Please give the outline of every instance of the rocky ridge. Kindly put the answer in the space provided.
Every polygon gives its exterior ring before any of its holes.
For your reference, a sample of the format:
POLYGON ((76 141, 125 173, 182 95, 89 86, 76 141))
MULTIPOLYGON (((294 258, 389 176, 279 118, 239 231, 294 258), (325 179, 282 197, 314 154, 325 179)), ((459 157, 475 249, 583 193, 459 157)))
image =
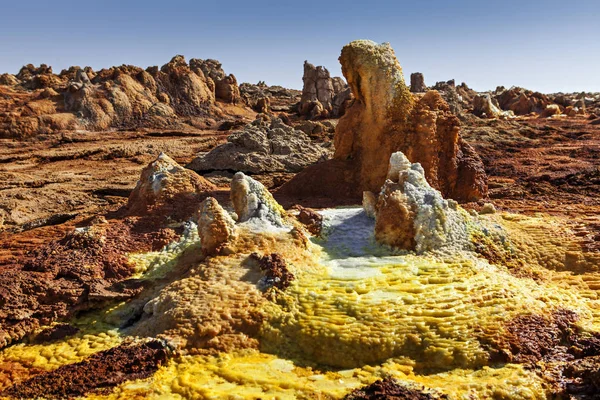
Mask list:
POLYGON ((22 138, 62 131, 155 128, 207 127, 211 118, 223 116, 223 112, 215 100, 231 103, 240 102, 239 90, 234 75, 225 75, 220 64, 214 60, 205 60, 192 59, 188 65, 183 56, 178 55, 161 67, 150 67, 145 70, 137 66, 125 65, 95 71, 90 68, 72 67, 55 75, 51 68, 43 65, 36 69, 33 65, 24 66, 16 76, 3 74, 1 91, 6 95, 0 107, 0 137, 22 138))
POLYGON ((214 171, 241 171, 247 173, 287 172, 298 172, 310 165, 330 158, 331 150, 323 145, 315 143, 303 132, 287 125, 279 118, 270 118, 260 118, 245 126, 242 130, 232 133, 227 139, 227 143, 218 146, 209 152, 198 154, 187 167, 200 173, 214 171))

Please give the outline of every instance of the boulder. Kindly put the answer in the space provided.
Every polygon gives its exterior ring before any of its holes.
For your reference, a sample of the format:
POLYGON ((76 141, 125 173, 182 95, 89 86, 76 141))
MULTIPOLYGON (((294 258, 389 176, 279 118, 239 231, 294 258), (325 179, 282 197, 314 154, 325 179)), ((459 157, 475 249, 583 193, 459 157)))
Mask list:
POLYGON ((285 211, 276 201, 268 190, 259 182, 241 172, 237 172, 232 180, 230 194, 234 209, 238 217, 238 222, 245 222, 251 220, 258 220, 258 222, 267 223, 277 227, 284 227, 285 211))
POLYGON ((496 207, 491 203, 485 203, 479 213, 481 215, 491 214, 495 214, 496 212, 496 207))
POLYGON ((410 91, 414 93, 422 93, 427 91, 427 88, 424 82, 424 77, 422 73, 418 72, 411 74, 410 79, 411 83, 410 87, 410 91))
POLYGON ((554 102, 555 103, 565 107, 573 106, 574 102, 574 100, 568 96, 564 94, 560 93, 561 94, 556 95, 553 100, 554 102))
POLYGON ((207 197, 200 205, 197 217, 198 233, 200 237, 203 254, 208 255, 214 255, 223 251, 224 247, 236 238, 235 222, 227 212, 220 205, 217 200, 212 197, 207 197))
POLYGON ((473 114, 479 117, 492 118, 497 118, 501 115, 501 110, 493 103, 492 96, 488 93, 484 93, 475 97, 473 103, 473 114))
MULTIPOLYGON (((432 188, 428 183, 425 177, 425 172, 419 163, 411 163, 403 153, 397 152, 392 154, 390 158, 387 178, 380 192, 375 208, 375 237, 378 242, 389 246, 406 250, 413 250, 419 253, 441 249, 448 246, 466 248, 468 244, 467 223, 467 214, 460 211, 456 202, 444 199, 439 191, 432 188)), ((369 214, 374 211, 368 206, 365 211, 369 214)))
POLYGON ((578 115, 579 108, 571 106, 567 106, 565 109, 565 114, 569 117, 574 117, 578 115))
POLYGON ((561 114, 561 110, 559 105, 557 104, 550 104, 546 106, 546 107, 540 114, 540 118, 548 118, 556 115, 560 115, 561 114))
POLYGON ((321 141, 325 141, 333 139, 333 134, 335 130, 334 126, 317 121, 305 120, 294 126, 294 128, 300 130, 310 137, 312 140, 321 141))
POLYGON ((192 171, 184 168, 164 153, 161 153, 155 160, 142 170, 141 177, 128 199, 127 208, 128 213, 132 215, 144 215, 148 214, 163 215, 173 220, 178 221, 185 219, 192 215, 199 202, 207 197, 208 193, 216 189, 214 185, 192 171))
POLYGON ((380 45, 371 41, 359 40, 345 46, 340 57, 343 72, 356 99, 337 125, 334 140, 335 147, 334 160, 307 168, 278 190, 282 195, 308 196, 338 198, 343 195, 360 199, 363 191, 378 192, 385 181, 387 171, 380 159, 389 159, 392 153, 402 151, 412 162, 420 162, 430 183, 445 196, 464 201, 476 200, 487 194, 487 178, 481 161, 475 152, 460 136, 460 122, 437 91, 429 91, 419 99, 415 99, 404 82, 401 68, 390 45, 386 43, 380 45))
POLYGON ((319 144, 314 144, 305 133, 286 125, 278 118, 266 121, 260 118, 245 126, 243 130, 235 132, 229 136, 226 143, 218 146, 209 152, 198 154, 187 167, 198 172, 208 172, 218 170, 240 171, 250 173, 285 172, 298 172, 307 166, 315 163, 320 160, 329 158, 331 151, 319 144))
POLYGON ((316 235, 320 235, 322 230, 323 224, 323 216, 313 209, 304 207, 298 205, 295 207, 299 211, 296 217, 298 221, 304 225, 311 234, 316 235))
POLYGON ((51 88, 46 88, 40 93, 40 97, 46 99, 52 98, 59 95, 57 91, 51 88))

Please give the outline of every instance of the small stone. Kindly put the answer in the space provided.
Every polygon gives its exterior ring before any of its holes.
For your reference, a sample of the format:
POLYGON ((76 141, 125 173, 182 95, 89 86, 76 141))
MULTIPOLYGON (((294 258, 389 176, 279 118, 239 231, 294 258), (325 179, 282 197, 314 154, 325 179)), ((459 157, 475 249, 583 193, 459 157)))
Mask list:
POLYGON ((370 218, 375 218, 376 216, 376 210, 377 198, 374 193, 369 191, 365 191, 364 193, 363 191, 363 196, 362 205, 365 212, 370 218))
POLYGON ((217 200, 212 197, 207 197, 200 205, 197 217, 198 225, 198 232, 201 239, 201 246, 202 250, 205 255, 214 255, 219 253, 224 249, 226 245, 236 238, 235 222, 231 217, 220 205, 217 200))
POLYGON ((496 212, 496 210, 495 206, 491 203, 485 203, 480 212, 479 213, 480 215, 491 214, 495 214, 496 212))
POLYGON ((238 217, 238 222, 245 222, 251 219, 257 219, 271 224, 277 227, 284 227, 285 211, 276 201, 268 190, 259 182, 241 172, 237 172, 234 176, 231 183, 231 199, 236 213, 238 217))

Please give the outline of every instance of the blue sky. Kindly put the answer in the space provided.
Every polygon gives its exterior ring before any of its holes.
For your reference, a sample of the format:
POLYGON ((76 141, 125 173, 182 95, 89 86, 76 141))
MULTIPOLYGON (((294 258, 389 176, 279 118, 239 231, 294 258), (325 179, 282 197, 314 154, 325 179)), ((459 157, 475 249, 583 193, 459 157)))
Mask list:
POLYGON ((184 54, 188 58, 216 58, 222 62, 226 72, 235 74, 239 82, 264 80, 268 83, 301 89, 302 64, 305 59, 317 65, 324 65, 335 75, 342 74, 337 59, 343 45, 355 39, 367 39, 391 43, 407 77, 414 71, 424 72, 426 84, 453 78, 478 90, 494 89, 498 85, 517 85, 545 92, 568 91, 600 91, 600 0, 569 1, 542 0, 464 1, 417 0, 407 1, 315 1, 311 0, 195 1, 172 0, 120 1, 106 0, 101 2, 30 0, 5 2, 1 10, 0 37, 0 71, 15 73, 26 63, 53 65, 55 72, 72 65, 91 66, 95 69, 123 64, 145 66, 165 64, 174 54, 184 54))

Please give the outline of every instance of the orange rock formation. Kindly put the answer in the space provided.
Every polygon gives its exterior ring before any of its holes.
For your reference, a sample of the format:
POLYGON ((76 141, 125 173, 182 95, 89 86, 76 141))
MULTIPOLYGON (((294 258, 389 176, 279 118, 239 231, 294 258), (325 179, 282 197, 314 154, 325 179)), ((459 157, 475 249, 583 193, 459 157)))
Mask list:
POLYGON ((337 126, 334 141, 336 149, 333 160, 307 168, 280 190, 280 194, 306 196, 337 197, 343 194, 359 198, 363 191, 378 191, 384 183, 387 172, 387 161, 393 152, 401 151, 413 162, 419 162, 423 166, 427 180, 446 197, 464 201, 476 200, 487 194, 487 179, 481 161, 473 149, 460 138, 460 121, 450 110, 447 104, 436 91, 430 91, 420 98, 413 97, 404 81, 401 68, 390 45, 386 43, 380 45, 370 41, 358 40, 345 46, 339 58, 343 72, 353 93, 355 100, 337 126))

